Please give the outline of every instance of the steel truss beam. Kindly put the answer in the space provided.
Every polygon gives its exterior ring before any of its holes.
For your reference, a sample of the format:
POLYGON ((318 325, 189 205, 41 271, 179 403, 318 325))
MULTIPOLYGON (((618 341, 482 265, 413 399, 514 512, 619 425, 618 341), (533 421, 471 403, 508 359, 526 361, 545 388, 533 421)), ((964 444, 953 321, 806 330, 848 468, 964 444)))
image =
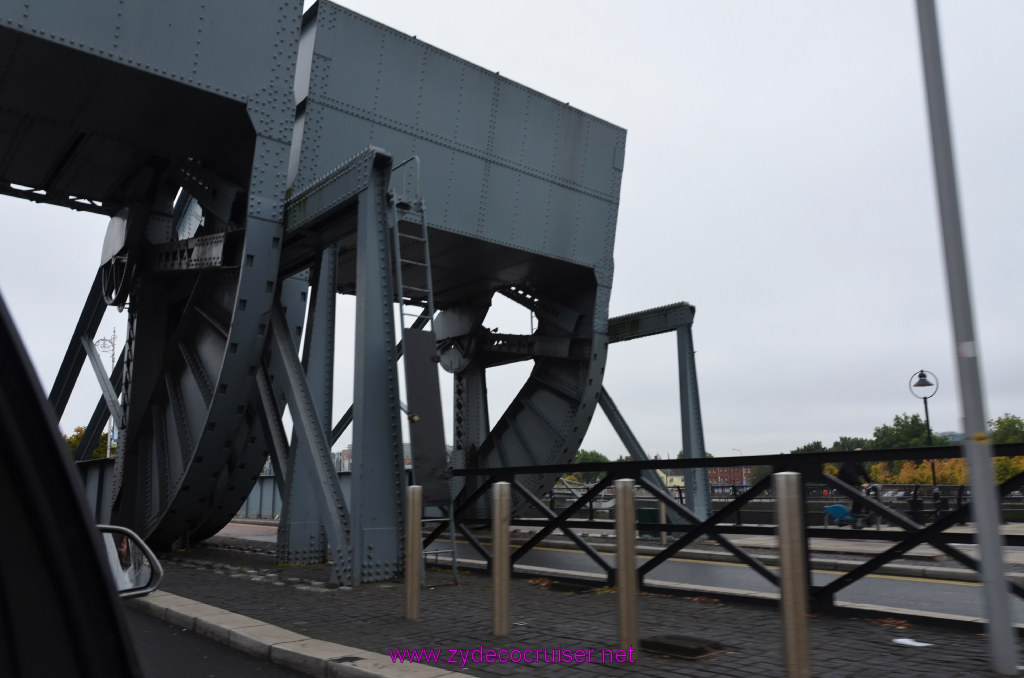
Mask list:
POLYGON ((154 246, 150 249, 148 265, 149 269, 156 272, 212 270, 223 268, 233 268, 239 266, 244 232, 240 230, 224 233, 217 233, 180 240, 154 246))
MULTIPOLYGON (((111 416, 109 408, 105 397, 101 395, 88 424, 80 441, 76 456, 76 461, 81 461, 89 459, 102 434, 102 430, 111 416)), ((109 379, 110 383, 117 397, 121 395, 122 377, 127 349, 123 346, 109 379)))
MULTIPOLYGON (((283 309, 277 304, 271 314, 271 333, 273 350, 283 362, 286 385, 286 394, 299 439, 306 444, 298 444, 293 457, 306 457, 306 462, 297 467, 314 476, 316 490, 311 492, 313 501, 318 503, 327 539, 334 561, 330 582, 335 584, 352 582, 349 514, 331 458, 329 445, 308 383, 289 333, 283 309)), ((291 475, 291 487, 295 486, 294 475, 291 475)), ((310 548, 319 549, 319 543, 310 548)), ((282 519, 285 526, 290 523, 282 519)))
POLYGON ((83 336, 81 342, 99 383, 103 399, 110 414, 114 418, 115 424, 119 429, 124 428, 124 412, 117 398, 117 393, 102 364, 102 360, 92 340, 83 336))
MULTIPOLYGON (((630 455, 635 461, 648 461, 649 457, 642 447, 624 418, 605 388, 602 387, 598 397, 598 403, 630 455)), ((667 487, 659 474, 653 469, 645 469, 641 472, 643 478, 649 483, 658 487, 667 492, 667 487)), ((669 516, 670 522, 676 523, 682 521, 678 515, 673 514, 669 516)))
MULTIPOLYGON (((687 459, 697 459, 706 457, 699 400, 692 330, 695 308, 686 302, 659 307, 617 317, 609 320, 609 343, 615 343, 675 331, 677 338, 678 364, 683 447, 683 456, 687 459)), ((685 468, 683 472, 686 491, 685 501, 687 508, 703 520, 712 514, 710 488, 706 468, 685 468)), ((619 416, 620 423, 624 425, 624 420, 619 416)))
POLYGON ((63 414, 86 357, 87 352, 82 343, 81 338, 93 339, 106 310, 106 305, 103 298, 101 272, 98 270, 88 294, 79 319, 53 385, 48 399, 59 421, 63 414))
POLYGON ((264 431, 264 436, 270 447, 270 457, 278 489, 283 497, 290 486, 288 480, 288 440, 274 396, 269 375, 266 366, 261 365, 257 371, 256 382, 262 413, 260 420, 264 431))
POLYGON ((68 208, 78 211, 82 211, 111 216, 117 209, 98 201, 36 189, 19 187, 10 183, 0 182, 0 194, 25 199, 42 204, 49 204, 68 208))
MULTIPOLYGON (((321 514, 322 503, 315 500, 313 494, 320 491, 317 476, 311 465, 314 456, 304 451, 316 447, 308 437, 305 427, 296 426, 292 447, 285 461, 282 496, 283 506, 280 522, 283 529, 279 530, 278 553, 286 562, 306 564, 326 561, 327 551, 323 530, 330 518, 321 514)), ((313 270, 310 282, 312 292, 306 324, 302 365, 312 401, 310 405, 317 415, 317 425, 323 428, 332 415, 333 372, 334 368, 333 352, 335 327, 336 248, 328 245, 321 254, 321 260, 313 270)), ((326 443, 331 470, 334 474, 334 465, 329 453, 331 443, 326 443)), ((322 432, 325 441, 329 432, 325 428, 322 432)))

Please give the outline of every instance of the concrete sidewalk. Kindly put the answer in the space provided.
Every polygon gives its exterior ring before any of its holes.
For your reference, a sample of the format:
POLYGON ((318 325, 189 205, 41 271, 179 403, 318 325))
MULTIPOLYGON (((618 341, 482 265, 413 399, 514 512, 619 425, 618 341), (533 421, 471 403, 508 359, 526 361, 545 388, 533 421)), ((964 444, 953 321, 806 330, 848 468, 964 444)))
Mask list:
MULTIPOLYGON (((631 661, 599 661, 603 650, 617 649, 616 592, 603 588, 585 591, 559 585, 556 576, 512 580, 512 631, 507 638, 491 636, 491 587, 485 575, 463 574, 459 586, 449 584, 450 573, 430 571, 422 599, 420 620, 404 620, 404 587, 400 582, 371 584, 352 590, 327 588, 327 566, 278 567, 266 544, 245 549, 216 546, 217 539, 166 559, 167 576, 161 592, 132 603, 154 614, 264 657, 317 676, 374 676, 428 678, 451 675, 499 676, 514 675, 569 677, 614 675, 687 676, 785 675, 781 621, 775 606, 725 603, 712 597, 640 596, 640 638, 674 635, 689 636, 693 655, 705 650, 705 656, 687 659, 649 651, 634 652, 631 661), (579 656, 598 661, 541 663, 487 661, 486 650, 537 650, 590 650, 579 656), (393 663, 391 650, 444 650, 437 660, 425 664, 393 663), (463 663, 455 649, 478 650, 482 661, 463 663)), ((833 615, 810 618, 813 675, 846 676, 879 675, 990 676, 987 639, 977 632, 914 622, 887 610, 870 618, 833 615), (906 645, 904 639, 928 645, 906 645)))

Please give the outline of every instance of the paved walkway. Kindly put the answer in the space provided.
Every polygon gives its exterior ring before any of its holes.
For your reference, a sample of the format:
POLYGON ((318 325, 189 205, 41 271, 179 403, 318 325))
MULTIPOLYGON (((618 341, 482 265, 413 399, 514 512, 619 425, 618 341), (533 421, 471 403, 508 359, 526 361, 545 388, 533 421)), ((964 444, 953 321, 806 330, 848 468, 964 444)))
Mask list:
MULTIPOLYGON (((727 604, 709 597, 687 598, 643 594, 639 600, 640 638, 679 634, 693 638, 693 645, 713 648, 707 656, 689 660, 641 650, 619 662, 603 650, 617 650, 617 594, 609 590, 569 591, 548 579, 512 580, 512 633, 503 639, 491 636, 491 588, 485 575, 462 575, 460 586, 449 585, 446 572, 429 572, 418 621, 404 620, 404 587, 400 582, 364 585, 352 591, 323 586, 329 574, 327 567, 277 567, 270 551, 274 545, 249 542, 248 548, 237 548, 241 543, 217 539, 168 558, 162 591, 136 603, 153 613, 318 676, 377 676, 435 678, 449 674, 484 676, 523 675, 565 677, 619 675, 672 676, 784 676, 782 621, 774 606, 727 604), (592 662, 528 663, 487 661, 486 650, 540 650, 585 650, 579 657, 592 662), (401 650, 442 650, 439 660, 428 665, 393 664, 389 652, 401 650), (465 662, 450 650, 479 651, 465 662)), ((871 619, 828 615, 809 619, 814 676, 990 676, 987 639, 976 632, 913 622, 885 613, 871 619)))

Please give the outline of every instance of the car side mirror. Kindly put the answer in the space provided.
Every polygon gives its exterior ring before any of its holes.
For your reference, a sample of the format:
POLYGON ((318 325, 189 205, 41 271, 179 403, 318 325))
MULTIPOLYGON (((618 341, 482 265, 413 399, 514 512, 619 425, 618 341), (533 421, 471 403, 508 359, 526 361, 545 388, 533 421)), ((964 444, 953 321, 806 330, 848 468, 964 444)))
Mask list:
POLYGON ((100 531, 112 577, 121 598, 131 598, 144 596, 156 590, 163 577, 163 570, 154 553, 136 533, 125 527, 114 525, 96 525, 100 531))

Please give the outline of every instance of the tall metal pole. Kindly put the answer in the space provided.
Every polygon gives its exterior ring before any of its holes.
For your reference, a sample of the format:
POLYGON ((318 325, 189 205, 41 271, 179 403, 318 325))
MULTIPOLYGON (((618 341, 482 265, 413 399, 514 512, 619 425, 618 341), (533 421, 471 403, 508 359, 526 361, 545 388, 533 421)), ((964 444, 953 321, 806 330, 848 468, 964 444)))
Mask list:
POLYGON ((923 397, 925 413, 926 420, 927 442, 930 447, 932 444, 932 434, 930 424, 930 419, 928 407, 928 397, 923 397))
MULTIPOLYGON (((98 350, 110 353, 111 364, 110 373, 112 375, 115 369, 116 351, 116 327, 114 327, 111 338, 103 338, 99 339, 94 342, 98 350)), ((106 456, 108 459, 111 455, 111 445, 115 426, 113 414, 109 419, 109 423, 106 450, 106 456)))
MULTIPOLYGON (((928 397, 923 397, 925 413, 927 438, 927 442, 928 446, 932 446, 932 433, 930 425, 930 420, 928 406, 928 397)), ((935 459, 929 459, 933 483, 933 487, 937 487, 937 477, 935 463, 935 459)))
POLYGON ((964 453, 969 465, 972 490, 971 508, 977 531, 988 623, 988 632, 993 668, 999 675, 1017 675, 1017 654, 1009 603, 1010 599, 1002 557, 1003 544, 998 529, 1000 518, 992 461, 991 439, 987 434, 977 346, 974 336, 967 268, 964 254, 953 153, 950 135, 936 13, 933 0, 916 0, 929 116, 936 185, 940 216, 965 428, 964 453))
MULTIPOLYGON (((938 389, 938 378, 932 373, 922 369, 916 372, 911 377, 909 385, 910 391, 914 396, 922 399, 924 403, 927 443, 928 447, 932 445, 932 436, 928 404, 928 400, 936 394, 938 389), (932 392, 921 395, 914 389, 918 388, 932 388, 932 392), (933 382, 928 379, 929 374, 935 382, 933 382), (918 379, 915 381, 915 375, 918 379)), ((937 486, 937 480, 934 459, 930 459, 931 470, 933 486, 937 486)))

